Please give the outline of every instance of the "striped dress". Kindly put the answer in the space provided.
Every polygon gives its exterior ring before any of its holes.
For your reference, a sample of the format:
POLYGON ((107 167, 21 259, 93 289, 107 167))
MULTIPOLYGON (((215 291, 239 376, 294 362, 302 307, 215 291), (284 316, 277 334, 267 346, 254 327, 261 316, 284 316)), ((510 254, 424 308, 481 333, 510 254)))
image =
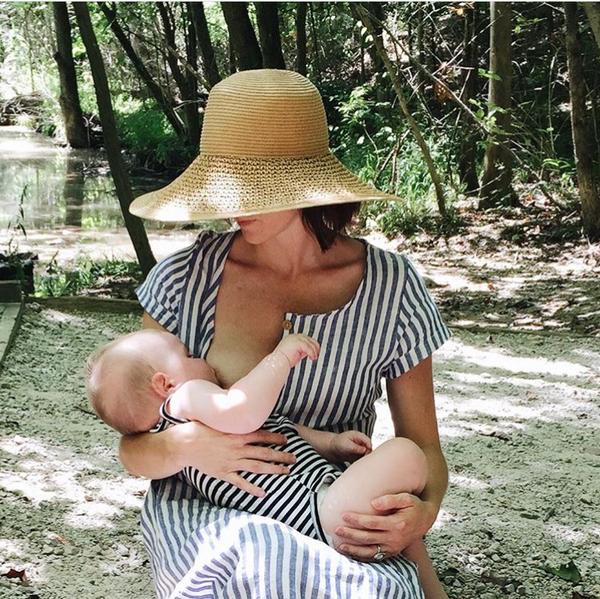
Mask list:
MULTIPOLYGON (((207 502, 181 475, 152 482, 142 512, 142 529, 151 560, 157 594, 162 599, 204 598, 219 599, 360 598, 419 599, 422 595, 415 566, 400 555, 376 564, 366 564, 345 557, 323 543, 302 534, 281 522, 241 511, 217 507, 207 502)), ((367 259, 365 274, 354 296, 345 305, 323 314, 284 314, 287 325, 281 334, 302 333, 315 338, 322 346, 318 361, 304 360, 292 370, 274 411, 304 426, 337 432, 353 429, 371 435, 375 421, 375 401, 382 396, 381 378, 397 378, 435 351, 450 335, 418 273, 407 258, 366 245, 367 259)), ((202 231, 194 244, 160 261, 137 292, 141 305, 158 323, 181 338, 194 356, 205 358, 213 337, 216 300, 224 265, 236 232, 221 234, 202 231)))

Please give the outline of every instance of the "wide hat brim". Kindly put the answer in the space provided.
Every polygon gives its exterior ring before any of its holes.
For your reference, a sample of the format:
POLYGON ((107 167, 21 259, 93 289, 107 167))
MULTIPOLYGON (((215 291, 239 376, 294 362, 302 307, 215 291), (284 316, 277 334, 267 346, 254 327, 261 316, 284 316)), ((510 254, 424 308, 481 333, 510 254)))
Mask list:
POLYGON ((139 197, 130 204, 130 212, 137 216, 152 220, 184 222, 238 217, 325 205, 372 200, 400 200, 395 196, 382 192, 363 182, 343 165, 330 151, 321 156, 296 158, 254 158, 200 154, 183 173, 167 186, 139 197))

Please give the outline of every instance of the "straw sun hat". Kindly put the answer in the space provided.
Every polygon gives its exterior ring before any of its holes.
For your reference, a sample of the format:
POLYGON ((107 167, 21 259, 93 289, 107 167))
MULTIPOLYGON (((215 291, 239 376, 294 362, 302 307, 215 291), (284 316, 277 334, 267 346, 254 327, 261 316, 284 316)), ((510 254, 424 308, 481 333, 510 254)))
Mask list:
POLYGON ((140 196, 131 203, 130 213, 145 218, 164 221, 184 221, 207 220, 250 215, 329 204, 383 199, 398 200, 395 196, 381 192, 364 183, 341 164, 329 149, 327 122, 321 97, 316 87, 300 74, 289 70, 262 69, 239 72, 220 82, 211 90, 205 112, 199 154, 187 169, 166 187, 140 196))

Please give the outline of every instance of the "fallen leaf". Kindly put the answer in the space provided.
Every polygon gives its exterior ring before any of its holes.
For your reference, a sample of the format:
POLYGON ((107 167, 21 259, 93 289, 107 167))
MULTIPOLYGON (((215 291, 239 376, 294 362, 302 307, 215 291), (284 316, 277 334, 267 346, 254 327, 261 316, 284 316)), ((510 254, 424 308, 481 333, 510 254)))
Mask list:
POLYGON ((26 570, 17 570, 12 568, 6 573, 0 574, 2 576, 11 579, 18 579, 22 583, 27 583, 26 570))
POLYGON ((552 574, 559 577, 564 580, 573 582, 578 584, 581 580, 581 575, 575 563, 571 559, 567 564, 563 564, 557 569, 550 566, 543 566, 542 569, 548 573, 552 574))
POLYGON ((145 497, 146 493, 146 490, 140 490, 132 492, 134 493, 132 494, 137 497, 145 497))
POLYGON ((52 540, 54 540, 61 543, 65 545, 68 544, 70 544, 70 541, 69 541, 63 537, 57 534, 52 534, 54 535, 51 535, 52 540))

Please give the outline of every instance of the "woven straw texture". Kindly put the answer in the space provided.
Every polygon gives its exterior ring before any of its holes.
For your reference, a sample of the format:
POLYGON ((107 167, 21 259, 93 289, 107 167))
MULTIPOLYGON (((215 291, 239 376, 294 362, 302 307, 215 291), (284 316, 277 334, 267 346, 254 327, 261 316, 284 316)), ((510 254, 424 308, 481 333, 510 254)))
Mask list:
POLYGON ((130 206, 131 213, 144 218, 166 221, 195 221, 242 216, 328 204, 379 199, 398 200, 395 196, 383 193, 364 183, 341 164, 329 151, 327 122, 320 93, 309 80, 293 71, 262 69, 245 71, 232 75, 215 86, 210 93, 205 113, 199 155, 183 173, 166 187, 139 197, 130 206))

